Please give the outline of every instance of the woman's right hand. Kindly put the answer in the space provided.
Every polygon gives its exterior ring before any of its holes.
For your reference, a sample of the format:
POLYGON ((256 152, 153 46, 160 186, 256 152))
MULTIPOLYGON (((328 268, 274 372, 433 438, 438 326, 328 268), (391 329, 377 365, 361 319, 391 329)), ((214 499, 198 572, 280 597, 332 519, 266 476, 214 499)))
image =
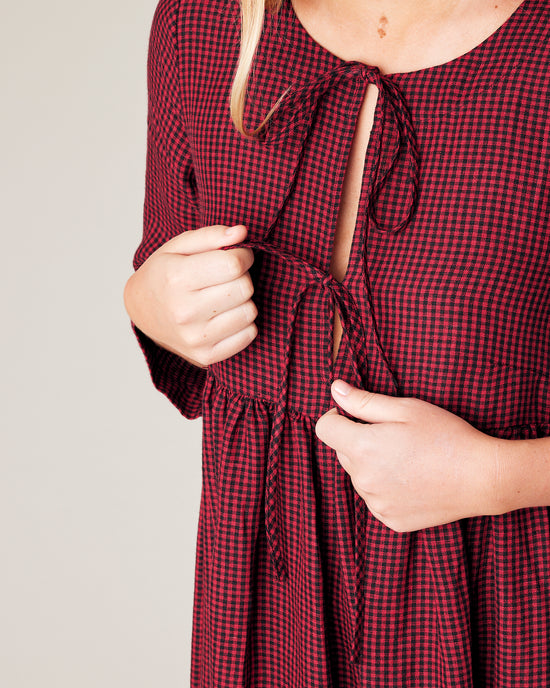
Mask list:
POLYGON ((132 322, 153 341, 165 349, 177 354, 196 366, 204 368, 213 363, 224 360, 246 348, 258 334, 254 321, 257 315, 257 308, 251 299, 254 289, 248 270, 255 259, 250 248, 221 249, 245 240, 247 229, 241 225, 230 227, 217 225, 184 232, 165 243, 151 255, 129 279, 124 289, 124 303, 132 322))

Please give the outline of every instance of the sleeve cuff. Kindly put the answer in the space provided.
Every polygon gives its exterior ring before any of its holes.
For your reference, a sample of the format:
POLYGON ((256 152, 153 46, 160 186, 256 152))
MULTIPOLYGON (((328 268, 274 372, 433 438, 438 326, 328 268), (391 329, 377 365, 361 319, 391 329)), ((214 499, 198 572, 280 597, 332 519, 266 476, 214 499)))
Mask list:
POLYGON ((202 410, 202 394, 206 378, 206 369, 195 366, 176 354, 166 350, 155 343, 132 323, 131 324, 145 357, 154 386, 170 400, 187 419, 195 419, 201 416, 202 410))

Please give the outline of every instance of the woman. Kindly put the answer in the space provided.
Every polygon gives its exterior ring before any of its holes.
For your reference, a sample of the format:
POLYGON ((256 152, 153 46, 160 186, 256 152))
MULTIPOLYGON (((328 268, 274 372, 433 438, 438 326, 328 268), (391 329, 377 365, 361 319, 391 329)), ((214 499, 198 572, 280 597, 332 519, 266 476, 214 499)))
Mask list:
POLYGON ((149 63, 149 126, 144 236, 124 298, 156 386, 190 419, 203 414, 203 487, 198 537, 191 686, 268 688, 361 687, 547 687, 550 683, 550 411, 549 48, 550 8, 541 0, 458 0, 444 3, 433 0, 274 0, 270 2, 226 0, 161 0, 153 23, 149 63))

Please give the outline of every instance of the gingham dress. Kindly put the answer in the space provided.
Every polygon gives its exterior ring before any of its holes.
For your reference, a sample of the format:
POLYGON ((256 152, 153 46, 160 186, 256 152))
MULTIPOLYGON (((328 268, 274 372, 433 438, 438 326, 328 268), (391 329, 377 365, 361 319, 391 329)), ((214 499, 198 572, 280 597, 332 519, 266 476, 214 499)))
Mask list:
POLYGON ((161 0, 153 21, 149 61, 149 124, 144 237, 134 259, 136 268, 165 241, 184 230, 215 224, 246 224, 256 260, 251 272, 258 309, 258 336, 248 349, 204 371, 157 347, 136 328, 156 386, 189 418, 204 416, 203 488, 198 532, 191 688, 470 688, 548 688, 550 684, 550 521, 548 508, 521 509, 501 516, 473 518, 408 534, 396 534, 374 518, 354 492, 334 453, 315 437, 314 422, 332 406, 329 385, 337 376, 371 391, 421 398, 450 410, 490 436, 521 439, 550 436, 550 237, 549 218, 550 106, 549 2, 526 0, 502 27, 472 51, 446 64, 410 73, 383 75, 374 67, 338 59, 308 36, 287 0, 277 16, 268 15, 251 79, 244 124, 256 127, 284 90, 291 87, 262 139, 250 142, 235 132, 229 116, 229 92, 238 55, 239 7, 236 0, 161 0), (341 284, 330 275, 329 264, 345 168, 363 95, 369 82, 379 90, 348 270, 341 284), (338 311, 345 331, 335 364, 331 361, 334 313, 338 311))

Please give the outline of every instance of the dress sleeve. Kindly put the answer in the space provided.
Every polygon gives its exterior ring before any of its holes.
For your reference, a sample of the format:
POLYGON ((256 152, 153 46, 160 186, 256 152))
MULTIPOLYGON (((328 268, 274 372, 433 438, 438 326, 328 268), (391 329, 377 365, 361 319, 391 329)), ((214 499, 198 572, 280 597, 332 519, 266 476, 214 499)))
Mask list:
MULTIPOLYGON (((184 125, 181 101, 181 87, 177 43, 177 31, 180 0, 160 0, 154 16, 150 36, 147 69, 148 91, 147 147, 143 237, 134 257, 134 269, 138 269, 153 252, 168 240, 184 231, 199 228, 197 195, 190 148, 184 125)), ((180 357, 158 346, 132 323, 133 328, 146 359, 153 383, 188 419, 197 418, 201 412, 202 393, 207 371, 192 365, 180 357)))

